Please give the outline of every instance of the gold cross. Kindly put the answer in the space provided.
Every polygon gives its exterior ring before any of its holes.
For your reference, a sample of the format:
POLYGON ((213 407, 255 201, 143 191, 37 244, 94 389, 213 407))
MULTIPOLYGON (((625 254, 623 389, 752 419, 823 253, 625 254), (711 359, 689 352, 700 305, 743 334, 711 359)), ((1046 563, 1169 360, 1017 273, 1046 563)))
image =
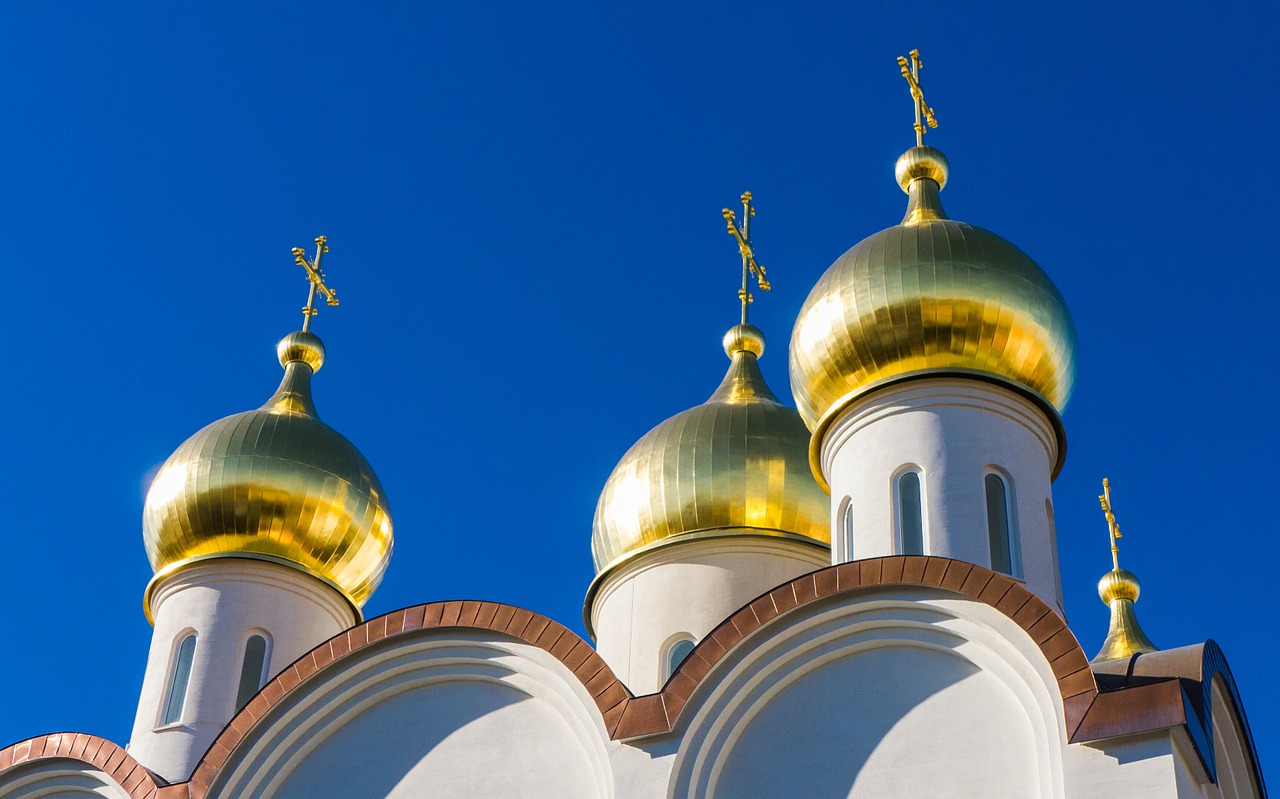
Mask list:
POLYGON ((923 139, 926 129, 923 122, 927 122, 929 128, 937 128, 937 121, 934 115, 933 109, 926 104, 922 87, 919 82, 919 72, 922 66, 918 50, 914 49, 909 52, 910 61, 905 57, 898 56, 897 61, 900 67, 902 76, 908 81, 915 106, 915 118, 914 127, 917 139, 917 146, 923 146, 923 139))
POLYGON ((748 190, 739 197, 743 205, 743 219, 741 227, 737 226, 735 212, 727 208, 722 209, 722 214, 727 223, 728 233, 736 239, 742 259, 742 284, 738 293, 741 303, 741 324, 748 324, 748 305, 754 301, 749 289, 749 278, 754 275, 761 290, 769 291, 771 287, 766 277, 766 269, 756 262, 754 249, 749 237, 750 218, 755 215, 751 194, 748 190))
POLYGON ((1119 570, 1117 540, 1122 537, 1119 526, 1116 522, 1112 508, 1110 487, 1108 478, 1103 478, 1102 484, 1104 493, 1098 497, 1108 524, 1110 537, 1114 569, 1119 570))
POLYGON ((327 237, 322 235, 314 239, 317 246, 316 254, 313 261, 308 261, 302 248, 296 247, 292 249, 296 264, 302 267, 306 270, 310 285, 307 304, 302 310, 304 317, 303 332, 309 331, 311 319, 318 313, 315 304, 317 290, 324 295, 329 306, 335 306, 340 305, 334 290, 325 284, 321 264, 323 254, 328 252, 327 237))

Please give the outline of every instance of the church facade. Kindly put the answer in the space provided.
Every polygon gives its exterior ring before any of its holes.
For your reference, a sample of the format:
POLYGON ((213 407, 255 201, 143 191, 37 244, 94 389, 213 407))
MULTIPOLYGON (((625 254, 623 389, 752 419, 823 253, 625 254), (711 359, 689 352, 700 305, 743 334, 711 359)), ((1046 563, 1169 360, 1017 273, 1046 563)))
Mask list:
POLYGON ((751 196, 725 218, 743 259, 742 318, 724 337, 728 372, 706 402, 660 423, 623 455, 601 492, 591 542, 598 575, 587 590, 584 618, 594 644, 553 620, 520 608, 482 601, 433 602, 364 621, 360 609, 376 588, 392 555, 392 524, 378 476, 353 444, 319 418, 310 385, 326 354, 309 327, 316 297, 332 297, 322 273, 323 236, 313 259, 294 251, 313 284, 305 325, 279 343, 282 383, 262 407, 214 422, 185 441, 161 467, 145 500, 144 542, 155 573, 144 594, 154 633, 131 739, 126 747, 85 733, 45 734, 0 750, 0 798, 249 799, 460 797, 1192 797, 1208 799, 1267 796, 1241 699, 1222 651, 1211 641, 1160 651, 1137 622, 1138 580, 1119 566, 1109 485, 1100 499, 1113 533, 1114 568, 1098 586, 1113 618, 1104 649, 1091 659, 1064 620, 1051 488, 1067 445, 1061 419, 1075 379, 1075 329, 1062 295, 1032 258, 995 233, 947 218, 939 197, 950 173, 946 157, 922 141, 929 110, 910 64, 902 66, 917 103, 917 144, 899 159, 895 175, 908 200, 903 220, 855 244, 815 283, 790 336, 792 409, 768 387, 758 367, 766 337, 747 320, 753 287, 769 288, 750 241, 751 196))

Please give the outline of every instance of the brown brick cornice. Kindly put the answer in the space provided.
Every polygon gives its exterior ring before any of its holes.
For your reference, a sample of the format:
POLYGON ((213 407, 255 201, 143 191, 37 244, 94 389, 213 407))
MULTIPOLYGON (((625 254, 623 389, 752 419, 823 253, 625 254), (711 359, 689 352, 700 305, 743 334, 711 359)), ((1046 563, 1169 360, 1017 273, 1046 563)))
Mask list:
MULTIPOLYGON (((698 644, 657 695, 669 719, 665 729, 648 729, 637 716, 634 723, 625 723, 610 732, 616 740, 668 731, 703 677, 734 647, 758 628, 805 605, 827 598, 882 587, 931 587, 963 595, 992 607, 1011 619, 1031 637, 1052 668, 1064 706, 1067 735, 1070 739, 1099 690, 1086 655, 1060 615, 1016 580, 974 564, 946 558, 926 556, 893 556, 856 561, 815 571, 785 583, 747 604, 716 628, 698 644)), ((651 699, 639 696, 634 703, 651 699)))
MULTIPOLYGON (((121 747, 101 737, 80 733, 53 733, 32 738, 15 744, 0 751, 0 776, 13 769, 43 761, 60 759, 75 761, 98 769, 126 790, 131 799, 168 799, 175 794, 160 792, 165 790, 164 783, 136 761, 121 747)), ((180 795, 186 796, 185 788, 180 795)))
MULTIPOLYGON (((669 732, 701 680, 735 647, 762 626, 817 601, 873 588, 898 586, 935 588, 963 595, 997 609, 1024 630, 1041 650, 1053 671, 1065 709, 1067 738, 1072 740, 1083 717, 1098 695, 1098 687, 1084 652, 1060 615, 1016 580, 970 563, 938 557, 895 556, 859 561, 821 569, 781 585, 740 608, 700 642, 659 692, 636 697, 625 687, 591 645, 559 623, 529 611, 504 604, 480 601, 447 601, 409 607, 370 620, 323 643, 280 672, 224 728, 199 763, 186 787, 190 799, 203 799, 213 779, 254 726, 278 703, 314 676, 382 642, 426 630, 467 629, 491 631, 516 638, 547 651, 567 667, 592 696, 612 740, 622 740, 669 732)), ((128 766, 123 775, 127 780, 145 778, 153 790, 159 788, 154 778, 119 749, 128 766)), ((31 742, 23 742, 0 752, 0 774, 9 766, 13 751, 31 742)), ((170 794, 159 794, 155 799, 170 799, 170 794)), ((173 798, 182 786, 172 786, 173 798)), ((130 796, 153 796, 145 792, 130 796)))

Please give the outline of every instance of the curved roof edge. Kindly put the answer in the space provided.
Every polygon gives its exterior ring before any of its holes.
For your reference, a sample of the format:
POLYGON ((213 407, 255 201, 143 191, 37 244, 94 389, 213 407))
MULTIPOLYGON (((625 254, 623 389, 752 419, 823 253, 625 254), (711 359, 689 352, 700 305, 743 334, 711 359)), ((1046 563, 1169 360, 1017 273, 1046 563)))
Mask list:
POLYGON ((43 735, 16 743, 0 751, 0 776, 12 769, 41 761, 59 759, 76 761, 98 769, 124 789, 132 799, 174 799, 188 796, 186 784, 170 786, 136 761, 120 746, 99 736, 81 733, 62 732, 43 735))
MULTIPOLYGON (((1201 680, 1200 708, 1210 707, 1212 677, 1222 675, 1248 740, 1258 783, 1262 785, 1252 741, 1233 679, 1217 644, 1205 643, 1196 675, 1167 674, 1138 685, 1117 686, 1107 669, 1092 669, 1084 651, 1059 614, 1014 579, 968 562, 928 556, 891 556, 826 567, 784 583, 743 606, 704 637, 658 693, 633 696, 589 643, 562 625, 536 613, 506 604, 474 600, 437 602, 409 607, 369 620, 326 641, 281 671, 227 724, 200 761, 188 782, 166 786, 116 745, 95 736, 65 733, 33 738, 0 751, 0 774, 22 764, 48 758, 79 760, 106 771, 137 799, 203 799, 219 770, 271 709, 313 676, 385 640, 432 630, 469 629, 497 632, 541 648, 563 663, 585 687, 600 711, 611 740, 625 740, 671 732, 688 698, 717 663, 758 629, 816 601, 879 587, 906 586, 939 588, 991 606, 1025 630, 1050 663, 1063 701, 1068 742, 1076 743, 1182 724, 1192 720, 1171 712, 1165 686, 1176 688, 1177 710, 1182 713, 1182 679, 1201 680)), ((1211 737, 1211 713, 1194 714, 1195 725, 1211 737)), ((1147 655, 1153 667, 1180 650, 1147 655)))
POLYGON ((1230 709, 1240 723, 1252 773, 1261 796, 1268 796, 1254 741, 1236 683, 1221 647, 1210 638, 1203 643, 1092 664, 1102 691, 1087 712, 1070 742, 1086 742, 1170 727, 1184 726, 1209 778, 1218 783, 1213 715, 1213 680, 1220 677, 1231 704, 1230 709))

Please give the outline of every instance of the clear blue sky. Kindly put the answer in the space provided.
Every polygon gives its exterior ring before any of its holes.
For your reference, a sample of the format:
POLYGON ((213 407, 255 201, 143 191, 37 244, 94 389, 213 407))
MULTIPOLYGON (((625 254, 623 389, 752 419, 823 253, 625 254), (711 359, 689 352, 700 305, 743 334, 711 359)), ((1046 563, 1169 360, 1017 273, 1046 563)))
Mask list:
POLYGON ((261 404, 279 380, 273 343, 298 325, 306 286, 288 251, 325 232, 333 246, 325 266, 343 301, 316 320, 330 356, 315 385, 320 414, 360 446, 386 484, 396 525, 396 556, 368 615, 430 600, 479 597, 520 604, 581 629, 581 601, 592 574, 588 542, 596 495, 618 457, 654 423, 709 396, 727 366, 718 339, 735 320, 739 262, 719 213, 749 187, 759 202, 753 237, 775 287, 752 310, 771 343, 761 365, 777 393, 787 395, 786 340, 807 290, 845 248, 900 219, 905 202, 891 175, 895 157, 912 143, 910 103, 894 57, 921 48, 926 89, 942 126, 928 138, 953 164, 944 202, 951 216, 995 230, 1028 251, 1061 287, 1080 329, 1080 378, 1065 417, 1070 450, 1055 492, 1069 620, 1088 653, 1099 647, 1108 619, 1094 586, 1110 565, 1097 485, 1109 475, 1125 536, 1121 560, 1143 580, 1139 615, 1154 642, 1169 647, 1217 638, 1233 664, 1263 761, 1280 781, 1280 682, 1275 680, 1276 451, 1275 256, 1276 5, 1190 4, 788 4, 527 4, 333 3, 109 4, 10 2, 0 12, 0 141, 7 385, 0 397, 7 502, 0 744, 65 728, 127 740, 150 636, 140 600, 150 573, 140 539, 145 476, 186 437, 213 419, 261 404))

